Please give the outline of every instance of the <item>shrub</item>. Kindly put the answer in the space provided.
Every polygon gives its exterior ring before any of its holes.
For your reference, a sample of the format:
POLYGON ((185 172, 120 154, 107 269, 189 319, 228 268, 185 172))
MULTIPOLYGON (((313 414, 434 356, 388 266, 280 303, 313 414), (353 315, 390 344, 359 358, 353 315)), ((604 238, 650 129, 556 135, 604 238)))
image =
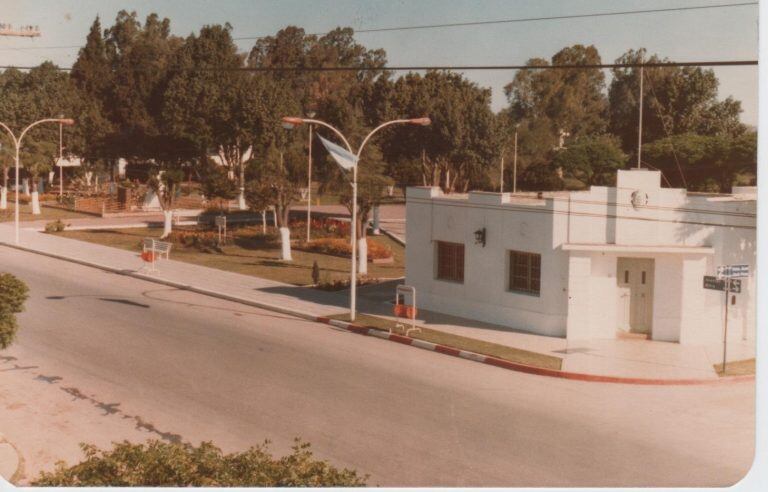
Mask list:
MULTIPOLYGON (((350 284, 350 278, 335 278, 331 279, 326 276, 315 286, 318 289, 328 291, 336 291, 349 288, 350 284)), ((380 283, 380 279, 364 276, 357 279, 357 286, 362 286, 380 283)))
POLYGON ((60 232, 64 231, 67 225, 59 219, 55 221, 50 222, 45 225, 45 233, 53 233, 60 232))
POLYGON ((218 231, 196 230, 178 229, 174 231, 165 239, 170 242, 187 247, 193 247, 205 252, 220 252, 218 241, 218 231))
POLYGON ((15 338, 18 328, 18 326, 15 315, 23 311, 24 307, 24 303, 28 297, 28 288, 25 283, 9 273, 0 273, 0 349, 4 349, 11 345, 15 338))
MULTIPOLYGON (((350 257, 352 251, 349 239, 345 238, 334 238, 330 237, 316 239, 309 242, 300 243, 296 248, 301 250, 337 256, 350 257)), ((390 248, 366 237, 368 248, 368 260, 378 259, 391 258, 393 254, 390 248)))
POLYGON ((326 462, 314 459, 309 444, 296 440, 291 454, 276 459, 268 450, 268 442, 239 453, 225 454, 210 442, 203 442, 197 447, 191 445, 151 440, 145 444, 115 443, 112 450, 101 450, 92 445, 80 444, 85 454, 85 461, 70 467, 60 461, 53 473, 44 472, 33 482, 33 486, 62 487, 150 486, 179 487, 185 486, 204 487, 252 487, 309 486, 313 487, 340 486, 365 486, 366 477, 361 477, 353 470, 335 468, 326 462))

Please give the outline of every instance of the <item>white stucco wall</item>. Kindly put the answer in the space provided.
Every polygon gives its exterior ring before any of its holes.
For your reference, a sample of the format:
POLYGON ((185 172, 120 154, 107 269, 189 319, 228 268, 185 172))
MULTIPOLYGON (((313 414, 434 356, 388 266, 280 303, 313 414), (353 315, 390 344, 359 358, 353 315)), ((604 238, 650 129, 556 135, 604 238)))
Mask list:
POLYGON ((417 288, 420 307, 546 335, 578 339, 615 338, 618 325, 616 264, 621 257, 653 259, 653 305, 651 334, 653 339, 693 344, 722 340, 723 292, 703 290, 703 275, 714 275, 716 265, 746 263, 753 267, 753 278, 742 280, 743 292, 729 311, 729 337, 754 339, 755 200, 731 197, 687 194, 684 190, 660 188, 660 174, 652 170, 619 171, 616 187, 593 187, 588 191, 517 195, 490 193, 445 196, 436 188, 409 188, 407 192, 407 221, 406 282, 417 288), (508 253, 510 249, 541 254, 541 291, 539 296, 508 291, 508 253), (436 280, 436 240, 465 244, 464 283, 436 280), (475 244, 474 232, 484 227, 488 233, 486 247, 475 244), (633 194, 641 196, 640 205, 631 203, 633 194))

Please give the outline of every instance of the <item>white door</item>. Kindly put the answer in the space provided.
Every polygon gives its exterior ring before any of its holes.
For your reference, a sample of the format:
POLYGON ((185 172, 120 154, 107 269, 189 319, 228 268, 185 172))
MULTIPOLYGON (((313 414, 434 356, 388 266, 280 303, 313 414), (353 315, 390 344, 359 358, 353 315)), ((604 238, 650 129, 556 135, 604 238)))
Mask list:
POLYGON ((642 258, 617 258, 617 284, 619 328, 625 331, 636 333, 650 334, 652 322, 652 305, 654 260, 642 258))

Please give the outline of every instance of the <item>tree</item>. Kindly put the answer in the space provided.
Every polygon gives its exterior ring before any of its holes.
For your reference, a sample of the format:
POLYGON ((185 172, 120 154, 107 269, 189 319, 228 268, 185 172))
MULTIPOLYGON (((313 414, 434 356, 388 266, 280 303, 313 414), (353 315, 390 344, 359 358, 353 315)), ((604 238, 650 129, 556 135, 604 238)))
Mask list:
MULTIPOLYGON (((4 97, 0 98, 0 119, 11 127, 18 137, 23 129, 33 122, 47 118, 56 118, 62 116, 76 118, 80 113, 82 106, 82 100, 67 74, 59 70, 57 66, 48 61, 26 73, 11 70, 4 73, 3 87, 4 97)), ((42 124, 30 130, 25 136, 20 154, 20 162, 30 179, 32 187, 32 212, 39 215, 38 178, 50 170, 58 157, 58 146, 59 136, 57 124, 42 124)), ((4 135, 3 145, 10 152, 15 153, 15 148, 9 137, 4 135)))
POLYGON ((683 134, 657 140, 643 146, 642 153, 644 162, 661 171, 670 186, 687 188, 692 190, 728 193, 740 174, 744 173, 752 175, 756 175, 756 156, 757 144, 756 133, 750 132, 736 137, 731 137, 724 135, 713 135, 683 134))
POLYGON ((274 207, 281 240, 281 259, 285 261, 292 261, 289 222, 290 208, 300 197, 300 184, 306 177, 306 168, 300 143, 284 137, 276 140, 269 146, 264 155, 259 157, 259 164, 251 167, 251 178, 246 189, 246 199, 253 210, 264 210, 269 206, 274 207))
MULTIPOLYGON (((376 69, 385 66, 386 56, 383 50, 370 50, 356 42, 351 28, 338 28, 322 36, 307 35, 302 29, 291 26, 280 31, 274 36, 258 40, 248 58, 249 66, 262 68, 277 67, 361 67, 375 70, 345 71, 275 71, 263 75, 272 85, 286 90, 293 106, 279 111, 270 109, 275 116, 298 115, 311 111, 320 119, 338 128, 353 142, 361 142, 370 129, 379 123, 372 99, 374 95, 373 86, 385 73, 376 69)), ((298 197, 297 192, 306 180, 305 161, 302 154, 295 152, 301 148, 294 144, 283 146, 275 141, 276 148, 283 153, 282 166, 275 167, 276 158, 263 171, 274 177, 269 186, 253 184, 252 203, 262 204, 265 196, 281 197, 274 206, 285 211, 286 203, 292 203, 298 197)), ((313 175, 321 182, 320 191, 341 187, 340 192, 348 191, 349 185, 342 177, 336 165, 326 155, 318 141, 311 143, 316 146, 313 175)), ((367 160, 359 168, 368 167, 367 174, 377 166, 368 166, 367 160)), ((366 223, 367 212, 360 216, 359 223, 366 223)), ((281 237, 288 235, 286 215, 285 230, 281 230, 281 237)), ((321 134, 326 130, 317 127, 317 133, 321 134)))
MULTIPOLYGON (((644 67, 643 141, 649 143, 662 138, 687 133, 710 135, 721 134, 735 136, 745 133, 746 127, 738 121, 742 105, 730 97, 722 101, 716 100, 719 82, 713 71, 699 67, 644 67)), ((610 131, 621 139, 623 150, 628 151, 636 149, 638 138, 640 69, 635 67, 613 69, 613 78, 609 91, 610 131)), ((615 63, 657 63, 669 61, 656 55, 648 56, 645 49, 630 50, 617 59, 615 63)))
POLYGON ((11 345, 15 338, 18 327, 15 315, 23 311, 25 302, 28 297, 28 288, 25 283, 9 273, 0 273, 0 349, 4 349, 11 345))
MULTIPOLYGON (((214 151, 223 165, 237 177, 240 209, 245 208, 245 167, 252 154, 252 143, 262 129, 268 108, 259 107, 259 99, 253 95, 258 91, 256 76, 239 70, 244 64, 244 57, 239 53, 231 37, 231 25, 204 26, 198 36, 190 35, 179 52, 172 77, 165 92, 163 113, 167 127, 178 137, 190 141, 196 148, 201 160, 205 161, 210 150, 214 151)), ((275 115, 270 116, 274 121, 275 115)))
MULTIPOLYGON (((547 140, 556 142, 561 132, 567 132, 573 138, 604 132, 607 125, 606 116, 607 102, 604 94, 605 81, 603 72, 595 67, 583 69, 556 69, 532 70, 524 69, 517 72, 513 81, 505 87, 505 92, 510 104, 507 110, 508 117, 526 131, 526 135, 521 134, 519 139, 524 147, 527 133, 544 134, 535 138, 540 141, 543 135, 548 135, 547 140)), ((577 44, 573 46, 564 48, 551 57, 551 62, 541 58, 531 58, 526 64, 530 67, 568 65, 590 65, 602 63, 596 47, 577 44)), ((545 153, 551 151, 551 146, 545 146, 537 151, 545 153)))
POLYGON ((226 168, 218 165, 209 159, 206 159, 206 163, 200 172, 201 190, 206 199, 211 200, 228 201, 234 198, 238 195, 238 190, 236 185, 230 178, 226 168))
POLYGON ((203 442, 198 446, 152 440, 144 444, 116 443, 111 450, 101 450, 92 445, 81 445, 86 459, 72 467, 60 462, 54 472, 44 472, 33 482, 33 486, 62 487, 154 486, 159 487, 293 487, 305 486, 318 487, 365 486, 366 477, 360 476, 353 470, 336 468, 325 461, 315 460, 308 444, 296 440, 291 454, 277 458, 269 452, 268 442, 241 452, 226 454, 210 442, 203 442))
POLYGON ((599 135, 578 138, 563 149, 555 150, 552 161, 555 168, 562 170, 564 176, 580 180, 585 186, 600 185, 608 185, 614 182, 616 171, 624 167, 628 157, 622 152, 618 138, 610 135, 599 135))
MULTIPOLYGON (((367 243, 367 224, 371 213, 375 207, 380 205, 387 188, 394 181, 383 173, 386 165, 382 159, 382 155, 378 146, 374 144, 368 144, 364 150, 358 166, 357 185, 357 211, 356 232, 358 252, 358 273, 365 276, 368 272, 367 243)), ((350 173, 340 174, 340 180, 337 184, 341 203, 346 206, 351 216, 352 213, 353 199, 352 188, 350 184, 352 178, 350 173)))
POLYGON ((494 116, 490 108, 490 90, 479 87, 458 74, 445 71, 430 71, 425 75, 410 73, 398 79, 380 99, 387 107, 381 112, 389 118, 428 116, 433 120, 431 126, 415 128, 409 125, 393 127, 380 146, 387 161, 407 165, 420 162, 422 184, 442 187, 447 193, 456 190, 465 191, 474 184, 474 178, 482 175, 500 150, 496 138, 494 116))
POLYGON ((71 80, 79 92, 82 105, 79 113, 76 117, 77 125, 71 129, 67 152, 79 155, 87 172, 91 173, 98 169, 105 170, 109 159, 120 156, 113 153, 108 140, 114 129, 112 123, 108 117, 108 108, 111 104, 112 95, 111 91, 114 81, 110 58, 107 51, 107 45, 103 35, 100 20, 97 15, 91 27, 84 47, 80 49, 70 75, 71 80))
MULTIPOLYGON (((560 189, 564 184, 552 164, 553 150, 559 146, 563 136, 567 135, 572 139, 603 133, 607 125, 606 115, 607 103, 604 93, 605 83, 603 71, 595 68, 579 69, 524 69, 517 72, 513 80, 504 89, 510 105, 499 114, 501 128, 507 137, 514 126, 518 131, 518 171, 522 188, 538 190, 560 189)), ((526 64, 531 67, 566 65, 589 65, 601 63, 600 55, 594 46, 577 45, 561 49, 549 61, 542 58, 531 58, 526 64)))
POLYGON ((171 232, 175 196, 183 179, 183 168, 193 159, 199 155, 194 145, 188 138, 180 137, 165 122, 163 100, 174 65, 177 61, 179 50, 183 43, 181 39, 170 35, 170 21, 151 13, 141 25, 135 12, 120 11, 113 26, 106 30, 106 48, 114 74, 109 96, 110 120, 115 128, 108 141, 115 154, 153 166, 154 176, 149 184, 158 195, 165 218, 164 237, 171 232))

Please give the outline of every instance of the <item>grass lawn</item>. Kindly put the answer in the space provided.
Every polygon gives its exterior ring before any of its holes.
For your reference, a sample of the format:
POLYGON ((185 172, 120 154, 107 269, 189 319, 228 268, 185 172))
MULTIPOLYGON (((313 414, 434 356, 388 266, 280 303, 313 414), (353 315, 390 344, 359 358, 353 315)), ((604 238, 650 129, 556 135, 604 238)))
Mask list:
MULTIPOLYGON (((95 215, 85 214, 60 208, 41 205, 41 215, 33 215, 31 212, 32 208, 30 204, 20 206, 20 221, 29 221, 46 220, 48 221, 60 219, 83 218, 93 218, 95 215)), ((14 205, 9 198, 8 210, 0 210, 0 222, 10 222, 14 221, 14 205)))
MULTIPOLYGON (((244 228, 237 238, 222 248, 223 253, 209 253, 203 252, 194 247, 174 244, 171 254, 171 259, 297 285, 308 285, 312 283, 311 273, 313 262, 316 260, 321 270, 321 280, 340 279, 349 277, 350 260, 346 258, 295 250, 292 251, 293 262, 286 262, 279 260, 280 252, 279 245, 267 241, 254 233, 261 230, 260 226, 250 228, 244 228)), ((64 237, 91 242, 137 252, 141 252, 141 239, 147 237, 159 237, 163 230, 159 228, 134 228, 128 229, 87 230, 83 231, 66 231, 56 234, 64 237)), ((369 264, 369 276, 381 278, 395 278, 404 276, 404 248, 385 236, 377 236, 374 240, 388 246, 394 253, 394 262, 390 264, 369 264)))
POLYGON ((754 375, 756 370, 756 363, 754 358, 745 360, 729 362, 726 365, 726 371, 723 373, 722 363, 713 365, 719 376, 731 376, 750 375, 754 375))
MULTIPOLYGON (((510 361, 537 367, 557 370, 561 369, 562 359, 557 357, 524 350, 435 330, 421 326, 421 332, 410 332, 410 337, 459 349, 496 357, 510 361)), ((386 331, 393 327, 393 333, 404 334, 402 329, 395 328, 395 321, 389 319, 363 314, 358 314, 355 323, 360 325, 386 331)), ((349 322, 349 313, 329 316, 332 318, 349 322)))

